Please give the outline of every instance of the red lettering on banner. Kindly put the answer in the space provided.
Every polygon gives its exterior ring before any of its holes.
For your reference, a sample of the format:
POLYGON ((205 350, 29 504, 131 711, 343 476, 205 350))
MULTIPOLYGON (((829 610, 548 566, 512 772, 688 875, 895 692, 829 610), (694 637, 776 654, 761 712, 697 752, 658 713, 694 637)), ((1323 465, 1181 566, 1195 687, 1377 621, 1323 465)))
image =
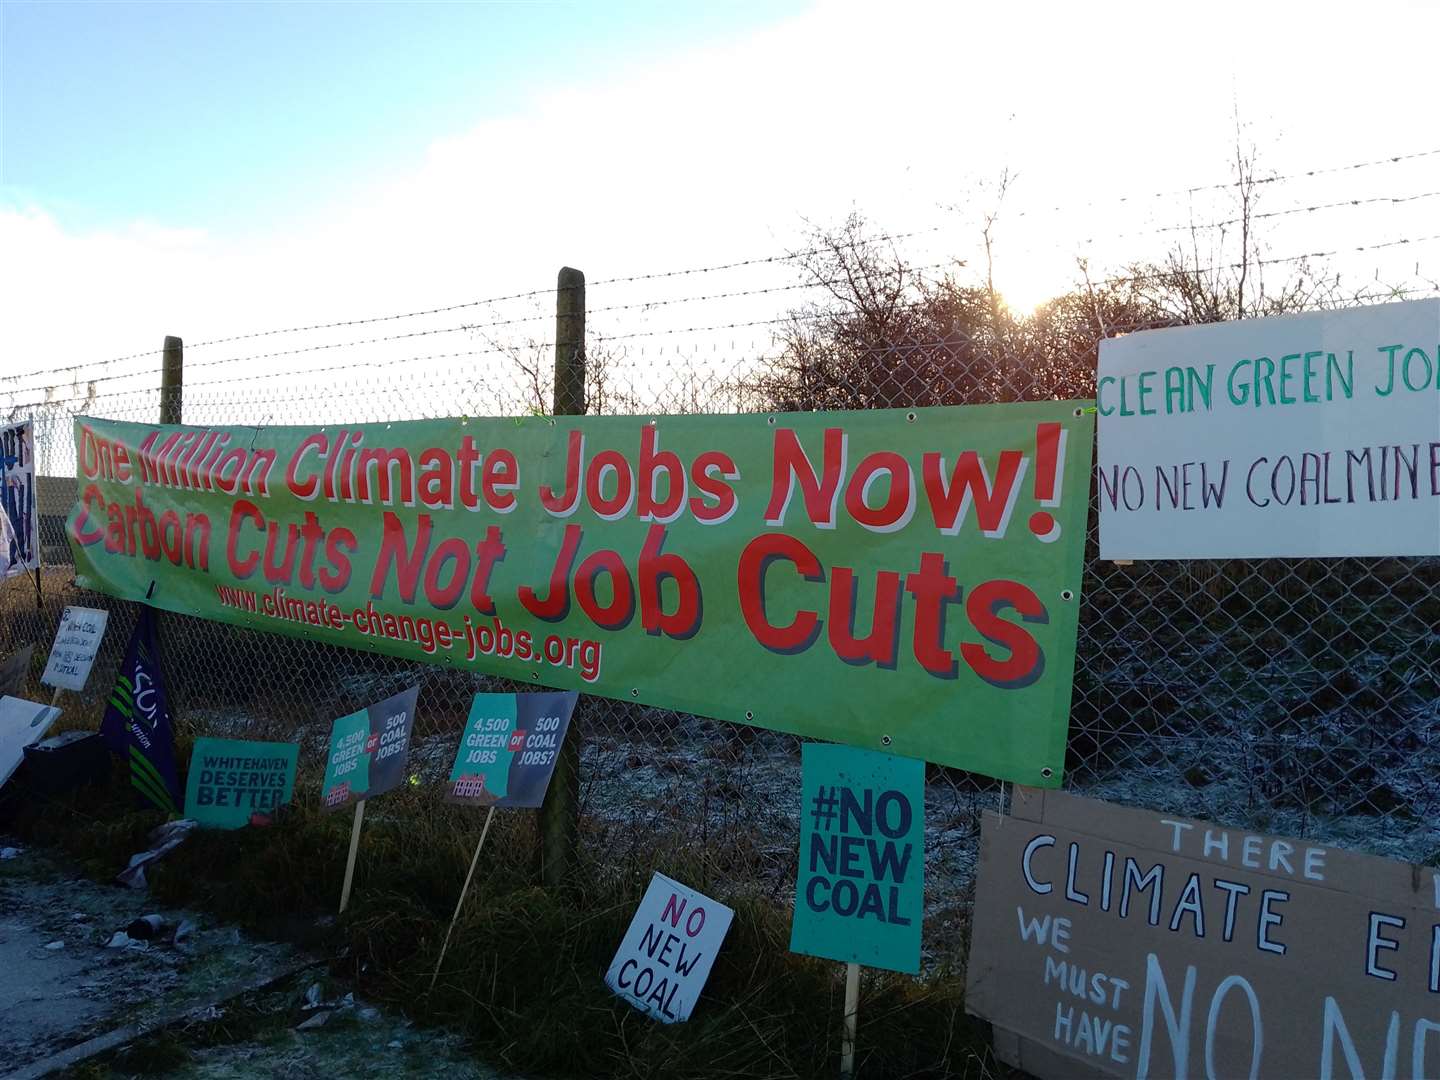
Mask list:
POLYGON ((954 653, 944 646, 945 605, 960 598, 961 590, 956 579, 949 575, 947 562, 941 553, 926 552, 921 555, 919 570, 906 576, 905 588, 915 599, 913 646, 916 659, 927 672, 942 678, 954 678, 959 670, 954 653))
POLYGON ((81 506, 72 528, 72 534, 78 543, 84 546, 89 546, 104 539, 104 529, 98 526, 92 529, 85 528, 89 518, 91 502, 95 503, 97 512, 103 513, 105 505, 104 497, 97 484, 87 485, 80 501, 81 506))
POLYGON ((824 581, 824 571, 814 553, 802 542, 785 534, 773 533, 759 535, 744 548, 739 561, 738 588, 741 610, 748 628, 759 643, 773 652, 790 654, 802 652, 812 644, 818 634, 820 622, 817 612, 804 609, 798 611, 790 623, 779 626, 773 623, 767 610, 765 593, 767 572, 772 563, 783 559, 789 562, 805 581, 818 582, 824 581))
POLYGON ((826 428, 823 436, 822 475, 817 478, 813 467, 794 430, 780 427, 775 433, 773 448, 772 493, 765 515, 767 525, 783 526, 795 488, 799 486, 808 520, 818 527, 828 529, 834 528, 841 481, 845 472, 848 437, 842 428, 826 428))
POLYGON ((307 454, 314 449, 322 459, 328 448, 328 437, 321 432, 305 437, 288 463, 285 478, 286 486, 295 497, 304 501, 312 501, 318 495, 319 479, 314 475, 310 475, 304 480, 299 479, 299 469, 307 454))
POLYGON ((1044 672, 1044 654, 1035 638, 1022 626, 1001 617, 1000 612, 1006 608, 1015 610, 1025 623, 1048 623, 1048 612, 1034 592, 1022 583, 1003 579, 985 582, 971 589, 966 605, 967 615, 977 631, 991 643, 1009 651, 1006 659, 994 659, 983 646, 972 643, 961 643, 961 654, 972 669, 988 683, 1006 689, 1019 689, 1033 684, 1044 672))
POLYGON ((330 530, 326 538, 325 549, 328 566, 320 571, 318 575, 319 584, 326 592, 334 594, 344 590, 348 585, 352 575, 352 565, 349 556, 357 550, 358 542, 354 532, 347 528, 339 527, 330 530))
POLYGON ((975 509, 975 516, 983 535, 993 538, 1004 537, 1019 493, 1026 465, 1025 455, 1017 450, 1005 450, 1000 453, 996 480, 991 484, 984 461, 973 451, 963 451, 947 478, 945 457, 931 451, 922 456, 923 482, 936 528, 948 536, 959 532, 971 507, 975 509))
POLYGON ((666 529, 660 525, 651 525, 638 564, 638 581, 642 627, 651 635, 664 635, 677 639, 690 639, 700 629, 703 610, 701 586, 698 577, 687 561, 677 553, 661 551, 666 539, 666 529), (663 609, 662 582, 667 579, 674 582, 678 595, 675 611, 666 613, 663 609))
POLYGON ((495 604, 489 593, 489 581, 496 564, 503 560, 506 552, 500 528, 491 525, 487 530, 484 539, 476 543, 477 567, 470 594, 471 605, 479 614, 495 614, 495 604))
POLYGON ((566 525, 561 549, 557 556, 549 581, 549 594, 543 601, 529 585, 519 587, 517 597, 522 605, 534 616, 549 621, 559 621, 568 615, 570 599, 568 583, 572 566, 581 541, 582 531, 578 525, 566 525))
POLYGON ((721 451, 707 451, 697 456, 691 466, 691 484, 700 494, 689 500, 690 511, 695 520, 702 525, 720 524, 728 520, 738 508, 738 499, 731 484, 741 476, 732 458, 721 451))
POLYGON ((542 485, 539 491, 542 507, 555 517, 568 517, 578 509, 583 481, 582 471, 584 451, 584 434, 577 430, 572 430, 568 436, 567 445, 565 483, 561 491, 557 492, 549 485, 542 485))
POLYGON ((263 533, 265 529, 265 518, 257 506, 247 500, 242 499, 236 501, 233 506, 227 533, 227 564, 232 574, 239 580, 245 580, 253 575, 260 561, 260 554, 257 549, 244 559, 239 557, 240 528, 247 521, 253 522, 256 529, 263 533))
POLYGON ((840 659, 851 664, 875 663, 884 668, 895 668, 898 648, 899 612, 901 600, 900 574, 881 570, 874 576, 876 581, 872 605, 872 621, 870 632, 863 638, 857 637, 854 624, 858 603, 855 573, 850 567, 834 567, 831 576, 828 632, 830 645, 840 659))
POLYGON ((496 449, 491 451, 485 461, 482 482, 484 500, 497 513, 509 513, 515 509, 517 502, 514 492, 519 489, 519 473, 517 460, 511 451, 504 449, 496 449))
POLYGON ((674 521, 684 510, 687 496, 686 473, 679 457, 673 451, 658 450, 658 431, 652 423, 642 427, 638 474, 638 510, 640 519, 664 524, 674 521), (666 494, 663 500, 656 494, 657 482, 663 473, 666 483, 666 494))
POLYGON ((413 603, 429 546, 432 527, 431 515, 422 513, 417 516, 417 537, 413 548, 407 551, 404 522, 394 513, 386 510, 382 516, 382 532, 380 549, 371 579, 370 594, 373 599, 383 598, 385 581, 393 565, 400 597, 407 603, 413 603))
POLYGON ((587 470, 585 489, 586 498, 592 509, 601 520, 610 521, 618 520, 628 514, 633 504, 634 494, 634 484, 629 463, 619 450, 607 449, 594 454, 587 470), (615 490, 613 495, 606 496, 604 492, 607 476, 614 476, 615 490))
POLYGON ((892 533, 904 528, 913 516, 916 500, 914 480, 908 462, 898 453, 883 451, 867 455, 862 461, 846 486, 845 503, 847 512, 854 521, 868 530, 879 533, 892 533), (881 506, 872 509, 867 500, 871 487, 883 476, 888 477, 888 490, 881 506))

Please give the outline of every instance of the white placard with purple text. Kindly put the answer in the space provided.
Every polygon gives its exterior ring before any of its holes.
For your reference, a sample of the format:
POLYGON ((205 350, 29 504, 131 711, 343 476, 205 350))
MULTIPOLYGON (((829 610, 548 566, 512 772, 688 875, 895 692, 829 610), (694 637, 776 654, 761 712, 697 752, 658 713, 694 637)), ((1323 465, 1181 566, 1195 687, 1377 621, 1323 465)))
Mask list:
POLYGON ((687 1021, 707 979, 733 917, 733 910, 661 874, 655 873, 605 978, 606 986, 632 1005, 663 1023, 687 1021))

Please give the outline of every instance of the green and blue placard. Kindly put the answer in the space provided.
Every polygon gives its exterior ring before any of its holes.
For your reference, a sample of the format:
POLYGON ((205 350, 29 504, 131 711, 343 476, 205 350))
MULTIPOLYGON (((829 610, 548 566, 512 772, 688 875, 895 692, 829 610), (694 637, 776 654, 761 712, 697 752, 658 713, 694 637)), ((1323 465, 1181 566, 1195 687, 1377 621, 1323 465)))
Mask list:
POLYGON ((919 972, 924 878, 924 761, 839 745, 811 743, 803 745, 800 859, 790 949, 794 952, 913 974, 919 972))
POLYGON ((332 727, 327 764, 321 792, 322 807, 327 810, 338 809, 389 791, 403 782, 419 689, 418 685, 335 720, 332 727))
POLYGON ((541 806, 579 694, 574 692, 510 694, 476 693, 448 781, 447 800, 459 803, 510 808, 532 808, 541 806))
POLYGON ((205 828, 238 829, 251 824, 265 824, 281 805, 289 803, 293 792, 299 749, 296 744, 272 742, 201 738, 194 743, 186 784, 185 816, 205 828))

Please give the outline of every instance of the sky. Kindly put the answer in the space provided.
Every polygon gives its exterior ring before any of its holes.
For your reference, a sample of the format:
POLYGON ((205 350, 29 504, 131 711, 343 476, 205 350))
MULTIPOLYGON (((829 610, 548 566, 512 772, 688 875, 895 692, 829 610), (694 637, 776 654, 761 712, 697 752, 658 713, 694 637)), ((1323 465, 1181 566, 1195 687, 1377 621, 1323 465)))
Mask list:
MULTIPOLYGON (((807 232, 860 212, 914 264, 976 277, 984 270, 982 222, 993 215, 995 284, 1022 311, 1072 285, 1079 256, 1099 275, 1161 252, 1190 225, 1227 219, 1237 141, 1254 150, 1262 188, 1266 251, 1273 257, 1347 249, 1324 262, 1353 282, 1426 288, 1440 273, 1440 160, 1431 48, 1440 35, 1440 4, 1134 5, 789 2, 669 3, 0 3, 0 22, 0 408, 13 408, 95 378, 114 391, 153 384, 154 356, 107 362, 156 349, 166 333, 185 338, 188 386, 332 388, 347 364, 390 365, 372 381, 485 364, 488 350, 546 337, 556 270, 568 263, 588 274, 591 332, 624 341, 632 366, 762 351, 771 345, 767 321, 809 298, 784 254, 805 247, 807 232), (460 306, 453 312, 206 346, 202 342, 260 331, 460 306)), ((310 418, 292 403, 280 415, 297 423, 310 418)))

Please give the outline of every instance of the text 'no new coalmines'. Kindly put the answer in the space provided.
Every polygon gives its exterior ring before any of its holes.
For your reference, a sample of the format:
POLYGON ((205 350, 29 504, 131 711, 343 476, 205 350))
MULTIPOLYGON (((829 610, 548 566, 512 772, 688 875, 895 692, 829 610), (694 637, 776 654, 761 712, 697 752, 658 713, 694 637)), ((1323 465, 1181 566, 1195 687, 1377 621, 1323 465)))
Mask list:
MULTIPOLYGON (((1153 464, 1153 480, 1133 464, 1096 465, 1100 501, 1112 510, 1220 510, 1243 499, 1245 505, 1260 509, 1411 501, 1440 496, 1440 438, 1427 441, 1352 446, 1259 456, 1235 462, 1230 458, 1153 464)), ((1099 416, 1121 419, 1215 413, 1231 410, 1280 410, 1282 414, 1364 398, 1401 400, 1420 393, 1434 397, 1440 388, 1440 344, 1433 349, 1402 343, 1377 346, 1371 355, 1362 350, 1358 374, 1356 351, 1298 348, 1275 359, 1263 355, 1197 365, 1187 364, 1098 377, 1097 410, 1099 416)))
MULTIPOLYGON (((82 421, 79 453, 83 489, 71 532, 78 545, 210 573, 214 525, 204 511, 150 508, 145 488, 208 494, 232 499, 223 537, 223 566, 240 582, 260 576, 270 591, 257 598, 260 615, 421 643, 426 653, 464 643, 470 656, 492 653, 501 635, 531 636, 496 621, 493 579, 508 550, 500 524, 486 524, 480 540, 450 536, 435 543, 436 515, 471 513, 502 521, 525 497, 521 460, 504 446, 481 447, 467 434, 454 449, 368 446, 357 429, 310 433, 284 462, 276 450, 235 445, 224 430, 150 430, 137 446, 99 436, 82 421), (368 570, 370 605, 347 613, 329 599, 350 585, 360 538, 308 509, 299 522, 268 517, 264 502, 282 489, 298 501, 416 508, 413 530, 392 510, 380 512, 378 554, 368 570), (466 599, 479 620, 465 614, 463 631, 440 619, 422 636, 373 604, 392 595, 411 605, 422 592, 425 603, 444 612, 466 599), (107 501, 99 482, 134 485, 124 501, 107 501), (319 596, 301 601, 286 592, 294 587, 319 596)), ((943 539, 972 529, 988 540, 1004 541, 1027 476, 1039 506, 1060 505, 1067 433, 1060 423, 1035 424, 1035 451, 1003 449, 989 461, 964 446, 924 452, 917 463, 886 449, 852 459, 846 429, 832 426, 808 441, 784 425, 774 428, 765 528, 741 546, 733 577, 744 622, 757 643, 778 654, 797 654, 816 645, 823 625, 829 647, 845 663, 897 667, 902 605, 913 606, 913 658, 931 676, 953 679, 962 662, 982 680, 1004 689, 1028 686, 1044 671, 1044 652, 1026 626, 1050 621, 1045 601, 1024 583, 997 577, 963 588, 951 573, 943 539), (922 551, 916 565, 875 571, 872 604, 859 605, 857 574, 851 566, 823 566, 798 527, 832 531, 841 515, 874 535, 933 527, 935 550, 922 551), (957 605, 984 643, 962 642, 953 652, 945 643, 946 616, 957 605), (875 613, 869 633, 856 633, 856 612, 866 605, 875 613)), ((700 630, 704 606, 699 578, 682 553, 670 548, 667 526, 686 516, 700 527, 726 523, 741 509, 736 462, 724 450, 703 451, 687 462, 660 446, 655 426, 645 425, 632 456, 614 448, 591 450, 582 431, 567 433, 563 485, 538 484, 532 492, 547 516, 566 522, 548 581, 517 584, 514 597, 533 618, 556 623, 577 607, 600 630, 623 629, 637 612, 647 633, 688 640, 700 630), (602 524, 632 517, 650 524, 632 567, 615 549, 585 550, 579 516, 602 524), (661 588, 668 579, 675 602, 665 605, 661 588)), ((1061 534, 1057 518, 1042 508, 1026 520, 1032 542, 1050 543, 1061 534)), ((589 681, 598 676, 598 643, 580 642, 593 650, 589 681)))

